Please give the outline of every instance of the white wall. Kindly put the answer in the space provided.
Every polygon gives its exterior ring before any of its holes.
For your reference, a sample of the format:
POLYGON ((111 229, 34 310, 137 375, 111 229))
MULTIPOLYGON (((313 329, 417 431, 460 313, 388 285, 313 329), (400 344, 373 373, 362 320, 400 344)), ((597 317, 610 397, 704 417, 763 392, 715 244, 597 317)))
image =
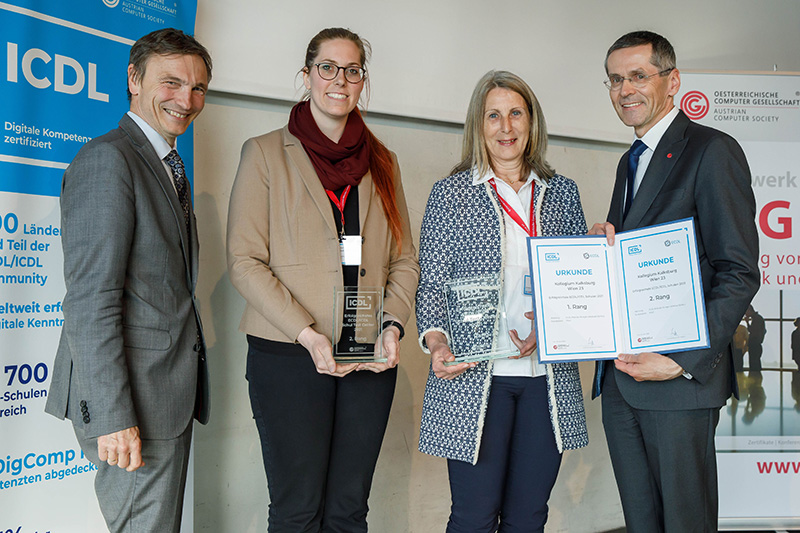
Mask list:
MULTIPOLYGON (((201 242, 201 272, 198 290, 208 342, 212 384, 212 416, 209 426, 196 426, 195 497, 195 531, 265 532, 268 499, 259 441, 249 404, 245 374, 246 341, 237 328, 244 302, 230 283, 225 267, 224 242, 229 197, 242 143, 250 137, 285 125, 290 105, 256 99, 212 96, 195 126, 195 203, 201 242)), ((445 461, 416 451, 422 398, 429 360, 416 346, 416 329, 411 320, 402 347, 402 357, 395 400, 370 499, 370 530, 381 533, 429 533, 443 531, 449 511, 449 493, 445 461)), ((580 367, 586 393, 591 445, 583 450, 566 454, 552 499, 548 531, 603 531, 623 525, 599 415, 599 403, 587 400, 593 365, 580 367)), ((457 128, 387 117, 367 118, 368 124, 399 158, 416 244, 427 197, 435 180, 446 175, 461 153, 461 133, 457 128)), ((558 171, 577 180, 589 223, 604 219, 617 160, 625 147, 583 143, 552 140, 548 158, 558 171)))
POLYGON ((463 121, 470 92, 482 73, 498 68, 514 71, 529 82, 547 111, 551 133, 581 138, 617 141, 628 140, 628 132, 613 116, 603 84, 605 51, 619 35, 641 28, 664 34, 675 45, 681 69, 772 70, 774 63, 783 71, 800 71, 800 3, 796 0, 614 0, 601 2, 581 0, 508 0, 501 2, 482 0, 337 0, 268 1, 262 0, 208 0, 198 2, 197 34, 210 49, 215 60, 215 88, 239 94, 250 94, 281 99, 294 98, 293 80, 302 63, 308 40, 320 29, 333 26, 347 26, 372 42, 375 57, 369 72, 374 88, 371 110, 427 119, 463 121))

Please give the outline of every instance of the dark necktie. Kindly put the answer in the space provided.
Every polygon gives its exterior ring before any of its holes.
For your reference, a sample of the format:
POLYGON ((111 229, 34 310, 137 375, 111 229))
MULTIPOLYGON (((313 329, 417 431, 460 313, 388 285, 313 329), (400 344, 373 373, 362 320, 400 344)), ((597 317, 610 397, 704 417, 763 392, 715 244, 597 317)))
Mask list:
POLYGON ((623 221, 626 218, 633 200, 634 194, 634 184, 640 156, 648 148, 641 140, 637 139, 632 145, 628 154, 627 191, 625 200, 625 204, 623 216, 623 221))
MULTIPOLYGON (((169 166, 172 170, 174 183, 182 210, 189 240, 187 243, 187 257, 191 258, 191 238, 190 219, 191 213, 190 192, 184 164, 177 151, 173 149, 163 159, 169 166)), ((193 349, 198 353, 199 361, 198 373, 206 372, 206 367, 204 363, 205 355, 200 326, 199 317, 195 314, 197 327, 196 334, 196 343, 193 349)), ((195 411, 196 416, 205 411, 207 417, 207 413, 204 409, 200 383, 196 388, 195 411)), ((198 383, 202 382, 204 387, 208 379, 198 374, 198 383)), ((208 422, 206 418, 202 423, 208 422)))
POLYGON ((185 171, 184 163, 176 150, 172 150, 163 158, 172 170, 174 181, 178 197, 183 213, 184 220, 189 238, 191 238, 190 222, 191 210, 191 206, 189 198, 189 186, 185 171))

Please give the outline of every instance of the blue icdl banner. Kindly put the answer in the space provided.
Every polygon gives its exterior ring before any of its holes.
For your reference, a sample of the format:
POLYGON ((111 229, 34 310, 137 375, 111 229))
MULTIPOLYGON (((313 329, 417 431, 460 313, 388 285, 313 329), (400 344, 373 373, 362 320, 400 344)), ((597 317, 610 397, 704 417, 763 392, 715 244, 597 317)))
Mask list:
MULTIPOLYGON (((0 122, 4 131, 0 147, 0 532, 36 533, 82 533, 106 529, 93 491, 94 467, 81 453, 70 425, 44 413, 51 371, 63 321, 62 302, 64 291, 58 198, 63 172, 84 143, 115 128, 129 106, 126 90, 129 49, 140 36, 162 27, 176 27, 193 34, 197 4, 195 0, 83 0, 76 2, 45 0, 0 1, 0 122)), ((178 148, 189 169, 192 162, 192 131, 180 137, 178 148)), ((191 512, 184 514, 184 530, 191 530, 191 512)))
MULTIPOLYGON (((80 2, 56 2, 44 0, 0 2, 0 34, 2 38, 2 65, 0 69, 0 94, 4 95, 0 119, 3 125, 3 141, 0 145, 0 191, 58 196, 63 171, 83 144, 113 128, 129 106, 126 91, 126 70, 130 47, 142 35, 161 27, 176 27, 193 34, 197 1, 151 0, 87 0, 80 2)), ((192 163, 191 129, 179 143, 178 148, 189 169, 192 163)))

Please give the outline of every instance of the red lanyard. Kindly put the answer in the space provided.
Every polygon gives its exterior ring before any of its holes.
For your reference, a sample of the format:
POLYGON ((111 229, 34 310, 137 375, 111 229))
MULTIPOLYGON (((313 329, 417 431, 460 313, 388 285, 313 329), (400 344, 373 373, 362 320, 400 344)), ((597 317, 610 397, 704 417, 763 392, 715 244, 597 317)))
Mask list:
POLYGON ((533 189, 531 192, 530 211, 530 227, 526 224, 512 207, 503 198, 498 191, 494 178, 489 180, 489 182, 495 191, 501 205, 504 210, 511 218, 528 236, 532 237, 536 236, 533 189))
POLYGON ((351 185, 348 185, 344 190, 341 196, 341 198, 337 198, 335 194, 331 191, 326 189, 326 193, 330 199, 338 209, 341 215, 341 234, 344 235, 344 228, 345 222, 344 209, 347 198, 351 189, 351 185))

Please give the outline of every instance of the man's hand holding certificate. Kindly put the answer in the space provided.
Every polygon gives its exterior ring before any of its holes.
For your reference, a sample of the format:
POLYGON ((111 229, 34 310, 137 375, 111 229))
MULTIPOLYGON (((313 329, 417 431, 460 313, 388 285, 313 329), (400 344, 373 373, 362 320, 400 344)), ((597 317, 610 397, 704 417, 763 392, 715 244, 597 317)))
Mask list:
MULTIPOLYGON (((709 343, 693 220, 687 219, 617 234, 613 247, 604 236, 553 238, 532 238, 528 240, 540 360, 546 362, 605 359, 615 359, 619 353, 638 354, 653 352, 665 353, 707 347, 709 343)), ((629 362, 621 362, 636 366, 636 357, 629 362)), ((652 376, 642 376, 642 379, 659 379, 652 376)))

